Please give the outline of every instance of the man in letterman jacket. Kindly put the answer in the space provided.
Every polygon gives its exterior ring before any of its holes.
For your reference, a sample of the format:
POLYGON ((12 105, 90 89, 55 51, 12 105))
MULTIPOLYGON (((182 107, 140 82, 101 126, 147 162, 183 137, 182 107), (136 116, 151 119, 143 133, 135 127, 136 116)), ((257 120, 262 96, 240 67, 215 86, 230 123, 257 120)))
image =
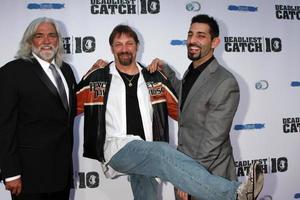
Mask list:
POLYGON ((262 173, 258 173, 256 164, 251 167, 250 178, 243 184, 212 175, 200 164, 191 158, 171 147, 168 143, 168 115, 177 120, 178 109, 177 99, 168 79, 160 72, 150 73, 140 64, 136 62, 136 57, 139 41, 136 33, 128 25, 118 25, 113 30, 109 39, 111 50, 114 55, 114 62, 103 68, 93 69, 83 77, 77 88, 77 114, 84 112, 84 157, 100 160, 106 177, 111 178, 126 174, 130 176, 131 186, 135 200, 156 200, 157 177, 170 182, 176 187, 204 200, 217 200, 232 199, 247 200, 250 193, 256 197, 262 188, 262 184, 256 184, 257 180, 262 183, 263 178, 262 173))
MULTIPOLYGON (((78 114, 84 111, 84 156, 89 158, 96 159, 103 163, 107 163, 119 150, 129 142, 133 140, 160 141, 169 142, 169 134, 168 115, 176 120, 178 111, 177 102, 177 98, 167 78, 160 72, 154 74, 150 74, 147 69, 140 64, 133 60, 137 70, 137 75, 142 74, 138 77, 134 77, 132 88, 136 87, 137 107, 140 111, 141 123, 143 135, 137 126, 128 131, 130 125, 127 121, 128 115, 128 106, 127 102, 132 100, 126 99, 126 93, 129 86, 125 85, 127 80, 123 79, 117 66, 119 61, 112 62, 104 68, 92 70, 86 74, 78 85, 77 91, 77 110, 78 114)), ((112 178, 121 174, 114 170, 108 165, 103 165, 104 172, 107 177, 112 178)), ((131 185, 136 198, 136 194, 135 186, 139 181, 139 176, 130 175, 131 185)), ((146 184, 150 184, 152 190, 156 190, 157 181, 151 178, 150 182, 144 183, 146 189, 146 184)), ((134 119, 133 123, 138 124, 139 120, 134 119)), ((128 27, 119 26, 120 29, 128 27)), ((148 194, 144 192, 137 195, 148 194)))

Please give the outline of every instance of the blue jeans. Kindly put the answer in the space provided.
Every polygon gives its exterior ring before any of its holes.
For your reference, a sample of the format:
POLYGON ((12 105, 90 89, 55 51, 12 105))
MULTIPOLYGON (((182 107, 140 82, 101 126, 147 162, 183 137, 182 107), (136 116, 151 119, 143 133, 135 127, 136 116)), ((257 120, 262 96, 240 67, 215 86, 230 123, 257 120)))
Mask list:
MULTIPOLYGON (((117 153, 111 159, 108 164, 117 171, 130 175, 141 175, 152 178, 153 177, 158 177, 163 180, 171 182, 174 186, 202 200, 235 200, 237 188, 239 187, 240 183, 235 181, 230 181, 221 177, 210 174, 203 166, 191 158, 173 148, 164 142, 148 142, 141 140, 137 140, 130 142, 126 145, 117 153)), ((139 188, 142 194, 144 191, 144 185, 139 188)), ((154 197, 153 193, 148 196, 154 197)), ((149 192, 152 190, 145 189, 149 192)), ((148 198, 143 198, 144 200, 148 198)))
POLYGON ((151 177, 143 175, 136 174, 132 174, 128 177, 130 177, 130 181, 133 194, 134 198, 134 200, 156 200, 157 198, 157 193, 158 183, 155 179, 154 177, 151 177))

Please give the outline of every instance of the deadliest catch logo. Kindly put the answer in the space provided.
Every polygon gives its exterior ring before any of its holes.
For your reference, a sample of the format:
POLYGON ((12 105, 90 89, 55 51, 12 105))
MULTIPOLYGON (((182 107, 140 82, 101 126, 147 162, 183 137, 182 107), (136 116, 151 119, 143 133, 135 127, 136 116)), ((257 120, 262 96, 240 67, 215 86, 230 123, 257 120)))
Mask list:
POLYGON ((107 83, 105 82, 90 82, 89 87, 90 85, 90 91, 93 92, 94 92, 94 98, 97 98, 101 96, 102 97, 104 97, 106 87, 107 83))
POLYGON ((291 87, 300 87, 300 81, 293 81, 290 83, 291 87))
POLYGON ((105 15, 109 15, 122 14, 120 15, 129 14, 131 15, 136 14, 156 14, 160 12, 160 1, 158 0, 90 0, 91 4, 90 10, 91 14, 98 15, 96 14, 105 15))
POLYGON ((46 9, 44 10, 55 9, 63 9, 65 8, 65 4, 63 3, 28 3, 27 8, 31 10, 39 10, 39 9, 43 10, 46 9))
POLYGON ((286 20, 300 20, 300 6, 284 5, 275 5, 275 14, 277 19, 286 20))
POLYGON ((237 5, 229 5, 228 8, 228 10, 233 11, 248 12, 256 12, 258 11, 258 7, 253 6, 237 5))
POLYGON ((74 188, 78 188, 82 189, 89 188, 95 188, 99 187, 100 180, 98 172, 92 171, 88 172, 75 172, 74 175, 75 176, 74 179, 75 183, 73 187, 74 188))
POLYGON ((286 133, 299 133, 300 131, 300 117, 296 117, 294 118, 283 118, 283 132, 286 133))
POLYGON ((264 174, 278 173, 285 172, 288 170, 288 161, 287 157, 280 157, 278 158, 264 158, 253 160, 249 160, 235 161, 235 165, 237 176, 240 177, 248 175, 250 166, 252 162, 258 162, 260 165, 264 174))
POLYGON ((258 52, 280 52, 282 49, 282 43, 280 38, 257 37, 244 37, 238 36, 240 37, 224 37, 224 47, 226 52, 251 52, 249 53, 258 52))
POLYGON ((96 41, 94 37, 93 36, 77 37, 72 36, 70 37, 64 37, 63 40, 63 47, 65 51, 66 54, 72 54, 77 53, 75 54, 82 53, 90 53, 95 51, 96 47, 96 41))

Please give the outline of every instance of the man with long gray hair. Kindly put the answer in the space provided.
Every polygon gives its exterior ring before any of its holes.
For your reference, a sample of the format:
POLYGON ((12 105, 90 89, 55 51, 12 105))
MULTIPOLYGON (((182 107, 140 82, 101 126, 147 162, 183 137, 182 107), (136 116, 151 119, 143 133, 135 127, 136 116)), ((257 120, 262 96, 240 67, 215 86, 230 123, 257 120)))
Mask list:
POLYGON ((1 175, 5 183, 6 189, 10 191, 13 200, 68 200, 71 185, 72 175, 72 157, 74 108, 75 102, 74 90, 76 82, 72 69, 67 63, 63 62, 63 54, 62 37, 57 22, 49 18, 37 18, 31 22, 24 33, 16 59, 8 63, 0 68, 0 167, 1 175))

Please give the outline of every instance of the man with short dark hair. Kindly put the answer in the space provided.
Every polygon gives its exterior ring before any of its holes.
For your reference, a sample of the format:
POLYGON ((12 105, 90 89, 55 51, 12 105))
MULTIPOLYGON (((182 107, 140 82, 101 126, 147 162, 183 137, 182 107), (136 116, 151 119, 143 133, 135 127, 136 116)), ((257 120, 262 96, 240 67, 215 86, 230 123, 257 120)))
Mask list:
MULTIPOLYGON (((188 57, 192 62, 184 74, 183 79, 179 80, 172 69, 166 65, 164 67, 162 61, 155 59, 152 64, 154 69, 159 65, 169 79, 179 96, 180 115, 178 122, 178 150, 184 153, 199 162, 210 172, 215 175, 221 176, 229 180, 237 180, 235 169, 233 154, 230 138, 230 131, 233 119, 239 103, 239 87, 237 81, 231 73, 218 63, 217 59, 213 55, 215 49, 220 43, 218 23, 214 18, 204 14, 193 16, 189 29, 186 44, 188 57)), ((176 193, 182 199, 188 199, 188 194, 178 190, 176 193)), ((191 199, 196 199, 192 196, 191 199)))

